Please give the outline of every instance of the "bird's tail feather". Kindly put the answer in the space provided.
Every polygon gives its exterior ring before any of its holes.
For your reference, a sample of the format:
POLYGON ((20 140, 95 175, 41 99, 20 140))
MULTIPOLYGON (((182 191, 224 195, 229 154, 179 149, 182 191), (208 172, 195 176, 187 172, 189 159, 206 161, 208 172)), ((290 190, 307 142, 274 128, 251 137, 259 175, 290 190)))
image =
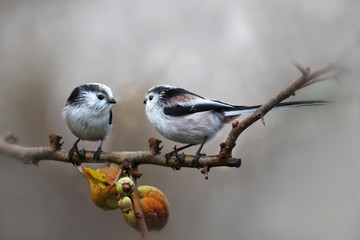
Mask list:
MULTIPOLYGON (((324 105, 328 103, 327 101, 315 100, 313 101, 298 101, 284 102, 280 103, 273 108, 275 109, 291 107, 308 106, 320 105, 324 105)), ((263 105, 255 105, 253 106, 239 106, 234 109, 228 110, 224 112, 225 116, 234 116, 243 114, 247 113, 251 113, 255 111, 260 107, 263 105)))

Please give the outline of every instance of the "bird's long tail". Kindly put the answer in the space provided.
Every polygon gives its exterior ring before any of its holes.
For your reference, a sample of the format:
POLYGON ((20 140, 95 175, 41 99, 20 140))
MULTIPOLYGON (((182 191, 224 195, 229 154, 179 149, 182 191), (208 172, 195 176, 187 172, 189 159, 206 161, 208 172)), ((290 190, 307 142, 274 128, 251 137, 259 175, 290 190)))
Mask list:
MULTIPOLYGON (((284 102, 280 103, 273 108, 275 109, 291 107, 307 106, 324 105, 328 103, 327 101, 313 100, 315 101, 300 101, 284 102)), ((255 105, 253 106, 238 106, 233 109, 224 111, 225 116, 234 116, 243 114, 247 113, 251 113, 255 111, 260 107, 263 105, 255 105)))

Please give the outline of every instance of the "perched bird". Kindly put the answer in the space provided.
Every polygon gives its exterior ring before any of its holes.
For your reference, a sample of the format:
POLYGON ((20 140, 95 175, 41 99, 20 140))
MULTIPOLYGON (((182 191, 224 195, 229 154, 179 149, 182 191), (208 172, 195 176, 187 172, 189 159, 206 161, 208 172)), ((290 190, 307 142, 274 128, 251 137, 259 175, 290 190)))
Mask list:
MULTIPOLYGON (((78 138, 70 150, 68 155, 71 162, 75 152, 79 154, 77 145, 80 140, 96 141, 100 141, 100 145, 93 157, 94 159, 98 159, 102 151, 102 145, 104 140, 109 133, 112 127, 112 107, 116 102, 110 88, 104 84, 96 83, 88 83, 77 87, 72 91, 67 101, 62 113, 63 117, 72 133, 78 138)), ((79 163, 75 163, 74 164, 79 165, 79 163)))
MULTIPOLYGON (((146 115, 153 126, 165 137, 173 141, 186 144, 189 144, 176 150, 182 150, 191 146, 201 144, 197 151, 193 160, 193 165, 196 166, 201 155, 201 150, 204 144, 218 133, 225 124, 245 113, 250 113, 255 111, 262 105, 248 106, 238 106, 226 103, 216 100, 212 100, 205 98, 181 88, 165 85, 160 85, 150 88, 144 100, 146 115)), ((325 101, 294 101, 292 102, 286 102, 278 104, 275 108, 280 108, 296 106, 321 105, 325 104, 325 101)), ((168 161, 175 152, 171 152, 165 155, 168 161)))

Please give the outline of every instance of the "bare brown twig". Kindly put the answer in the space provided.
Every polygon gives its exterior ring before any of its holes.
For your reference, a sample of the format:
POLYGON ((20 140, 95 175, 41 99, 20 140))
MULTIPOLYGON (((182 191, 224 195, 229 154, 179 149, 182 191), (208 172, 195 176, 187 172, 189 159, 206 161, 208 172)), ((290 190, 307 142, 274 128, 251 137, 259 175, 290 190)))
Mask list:
MULTIPOLYGON (((136 181, 138 177, 136 174, 137 173, 138 173, 136 166, 133 170, 135 171, 133 172, 134 171, 129 171, 130 175, 133 179, 135 184, 135 188, 130 197, 131 197, 131 199, 134 209, 135 216, 137 220, 139 225, 139 229, 141 233, 142 237, 142 239, 146 240, 150 239, 149 233, 148 230, 143 212, 141 206, 139 194, 137 188, 137 181, 136 181), (135 176, 133 173, 135 172, 135 176)), ((159 144, 161 142, 160 140, 159 144)))
MULTIPOLYGON (((154 154, 153 150, 148 150, 150 151, 124 152, 102 152, 99 160, 94 160, 93 157, 94 151, 86 151, 86 154, 84 158, 77 156, 73 159, 86 163, 103 163, 107 161, 116 164, 129 164, 133 166, 144 164, 149 164, 170 167, 178 167, 180 163, 181 167, 193 167, 192 165, 193 155, 185 155, 185 159, 181 163, 177 162, 172 162, 166 163, 166 159, 164 154, 154 154)), ((41 160, 52 160, 69 163, 68 155, 68 151, 62 150, 53 150, 53 147, 23 147, 6 141, 3 136, 0 140, 0 152, 4 153, 20 161, 25 164, 33 164, 37 165, 41 160)), ((213 167, 227 166, 228 167, 240 167, 241 163, 241 159, 233 158, 226 159, 225 161, 219 158, 216 154, 215 156, 210 156, 202 157, 199 162, 199 167, 203 167, 206 165, 213 167)), ((7 133, 7 139, 16 138, 14 135, 7 133)), ((159 140, 157 144, 161 144, 159 140)), ((152 146, 153 149, 156 148, 152 146)))
POLYGON ((294 63, 295 65, 302 74, 297 80, 276 95, 250 115, 234 127, 232 129, 228 135, 226 141, 220 144, 221 149, 219 155, 220 156, 225 159, 226 158, 231 157, 233 148, 234 148, 237 140, 241 133, 259 119, 263 119, 264 116, 274 107, 282 101, 286 99, 292 95, 298 90, 305 87, 318 82, 332 78, 334 78, 340 74, 342 70, 334 64, 330 64, 316 71, 311 72, 310 67, 303 68, 300 64, 294 63), (330 73, 332 75, 324 75, 330 73))
POLYGON ((139 225, 139 228, 143 239, 146 240, 150 238, 149 235, 144 216, 141 208, 139 194, 136 187, 135 188, 132 194, 131 195, 131 199, 133 204, 135 216, 138 221, 139 225))

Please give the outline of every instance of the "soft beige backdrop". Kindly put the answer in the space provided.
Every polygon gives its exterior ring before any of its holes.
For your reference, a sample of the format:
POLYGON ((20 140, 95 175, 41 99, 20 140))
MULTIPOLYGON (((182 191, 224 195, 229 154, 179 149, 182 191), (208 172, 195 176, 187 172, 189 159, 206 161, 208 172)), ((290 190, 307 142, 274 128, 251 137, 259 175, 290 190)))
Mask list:
MULTIPOLYGON (((0 6, 0 132, 11 131, 20 138, 20 144, 28 146, 44 146, 48 144, 48 133, 55 132, 64 136, 64 149, 69 148, 75 139, 62 120, 61 111, 70 92, 77 85, 88 82, 102 82, 112 88, 119 102, 114 109, 114 128, 104 146, 104 150, 145 150, 149 136, 161 137, 147 121, 142 102, 148 87, 162 83, 184 87, 204 96, 238 104, 261 104, 300 75, 290 61, 296 61, 316 68, 338 59, 350 70, 338 81, 321 83, 298 92, 292 100, 315 99, 330 99, 335 102, 329 107, 299 108, 272 112, 265 117, 266 127, 257 122, 240 137, 233 155, 244 159, 241 169, 218 168, 211 170, 208 182, 196 169, 185 169, 175 172, 168 168, 152 166, 140 166, 143 176, 139 183, 157 186, 168 196, 172 213, 164 231, 151 233, 152 239, 315 239, 359 239, 360 211, 359 106, 360 4, 357 0, 285 1, 205 1, 164 1, 53 1, 23 1, 1 0, 0 6)), ((25 165, 0 154, 0 239, 139 239, 141 235, 124 224, 120 211, 106 212, 96 207, 89 198, 87 181, 69 164, 44 161, 37 166, 25 165)), ((204 152, 215 155, 231 126, 226 126, 220 136, 205 146, 204 152)), ((97 143, 82 142, 80 146, 96 150, 97 143)), ((162 138, 165 152, 175 144, 162 138)), ((187 151, 194 154, 196 148, 187 151)))

